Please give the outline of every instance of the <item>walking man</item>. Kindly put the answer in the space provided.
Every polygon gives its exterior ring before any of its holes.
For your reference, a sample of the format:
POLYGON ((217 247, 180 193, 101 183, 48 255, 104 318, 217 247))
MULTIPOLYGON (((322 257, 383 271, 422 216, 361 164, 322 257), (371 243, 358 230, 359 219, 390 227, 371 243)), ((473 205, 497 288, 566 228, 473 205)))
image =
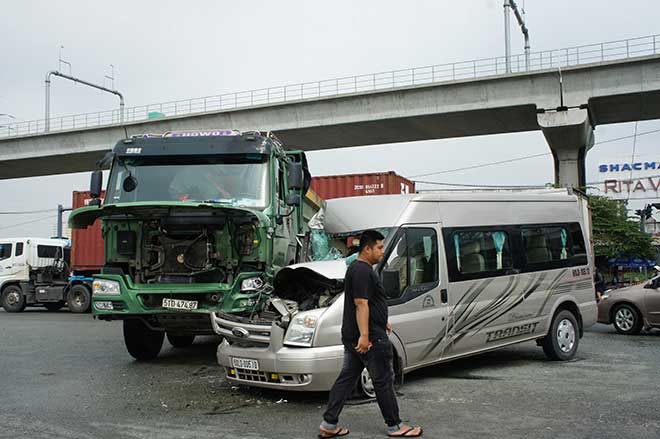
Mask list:
POLYGON ((345 279, 344 307, 342 329, 342 342, 344 346, 344 360, 342 370, 330 393, 328 405, 320 426, 319 438, 329 438, 348 435, 349 429, 338 427, 338 418, 346 401, 355 387, 365 365, 372 379, 378 405, 387 426, 387 435, 391 437, 418 437, 422 435, 422 428, 409 426, 402 423, 394 389, 393 347, 388 337, 391 327, 388 322, 388 311, 384 289, 372 266, 383 260, 384 252, 383 235, 374 230, 366 230, 360 237, 358 258, 348 268, 345 279))

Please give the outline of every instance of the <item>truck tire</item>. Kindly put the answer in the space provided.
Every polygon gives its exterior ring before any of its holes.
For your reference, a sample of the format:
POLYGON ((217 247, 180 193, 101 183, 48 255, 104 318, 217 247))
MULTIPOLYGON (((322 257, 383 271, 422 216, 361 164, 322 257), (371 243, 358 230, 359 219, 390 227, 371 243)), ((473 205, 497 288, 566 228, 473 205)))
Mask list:
POLYGON ((61 301, 57 302, 49 302, 43 303, 44 307, 50 312, 55 312, 59 310, 64 306, 65 302, 64 301, 61 301))
POLYGON ((1 300, 2 306, 6 312, 16 313, 21 312, 25 309, 26 305, 26 299, 20 287, 15 285, 9 285, 2 291, 1 300))
POLYGON ((543 340, 542 345, 544 353, 550 360, 559 361, 564 361, 571 360, 576 354, 579 342, 579 327, 575 316, 570 310, 562 310, 555 315, 550 326, 550 330, 543 340))
POLYGON ((164 332, 156 331, 149 328, 142 320, 136 319, 128 319, 123 321, 123 330, 125 345, 130 355, 138 361, 147 361, 156 359, 162 347, 164 339, 164 332))
POLYGON ((190 346, 194 343, 195 335, 172 335, 168 333, 167 338, 169 342, 173 347, 178 348, 185 348, 190 346))
POLYGON ((82 284, 77 284, 72 287, 67 296, 67 305, 70 312, 75 313, 85 313, 89 311, 91 304, 91 293, 88 287, 82 284))

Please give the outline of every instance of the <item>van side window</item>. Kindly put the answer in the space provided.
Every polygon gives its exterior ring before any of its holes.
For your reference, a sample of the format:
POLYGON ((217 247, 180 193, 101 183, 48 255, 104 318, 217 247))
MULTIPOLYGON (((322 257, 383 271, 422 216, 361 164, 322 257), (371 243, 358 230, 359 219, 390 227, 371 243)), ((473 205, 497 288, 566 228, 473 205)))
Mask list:
POLYGON ((39 245, 37 247, 37 256, 40 258, 51 258, 62 257, 62 253, 59 247, 55 246, 39 245))
MULTIPOLYGON (((431 289, 439 280, 437 240, 437 235, 434 229, 420 228, 407 228, 398 238, 391 251, 383 268, 392 271, 398 271, 400 290, 402 300, 412 299, 418 295, 431 289), (405 291, 412 291, 408 296, 405 291), (424 284, 430 287, 424 289, 424 284)), ((397 299, 397 297, 389 297, 389 299, 397 299)))
POLYGON ((485 231, 471 230, 469 231, 460 231, 453 234, 453 242, 455 254, 456 267, 457 271, 461 274, 491 273, 512 268, 513 264, 509 234, 504 231, 499 230, 485 231))
POLYGON ((567 227, 563 225, 533 226, 522 226, 521 231, 524 253, 524 258, 527 265, 534 269, 550 269, 564 266, 583 265, 587 263, 585 246, 579 224, 574 223, 567 227))
POLYGON ((2 260, 7 259, 11 257, 12 245, 13 244, 7 243, 1 243, 0 246, 0 260, 2 260))
POLYGON ((21 256, 23 253, 23 248, 24 244, 22 242, 18 242, 17 244, 16 242, 15 256, 21 256))

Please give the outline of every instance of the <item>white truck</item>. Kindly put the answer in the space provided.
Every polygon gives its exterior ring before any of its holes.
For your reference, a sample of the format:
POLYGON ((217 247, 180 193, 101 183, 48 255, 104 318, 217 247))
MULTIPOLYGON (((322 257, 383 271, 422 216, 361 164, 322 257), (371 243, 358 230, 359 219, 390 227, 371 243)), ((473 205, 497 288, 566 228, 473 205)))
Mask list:
POLYGON ((58 310, 67 304, 71 312, 84 312, 89 309, 91 288, 90 287, 91 279, 84 276, 70 276, 69 259, 70 248, 67 240, 61 239, 27 238, 0 239, 0 303, 6 312, 21 312, 29 305, 41 304, 50 311, 58 310))

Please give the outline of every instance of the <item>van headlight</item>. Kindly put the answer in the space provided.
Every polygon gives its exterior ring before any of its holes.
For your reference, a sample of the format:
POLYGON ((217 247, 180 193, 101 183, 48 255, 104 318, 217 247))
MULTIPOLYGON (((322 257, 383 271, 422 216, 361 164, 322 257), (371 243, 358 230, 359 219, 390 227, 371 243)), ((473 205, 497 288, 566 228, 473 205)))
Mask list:
POLYGON ((298 314, 293 317, 291 322, 289 325, 283 344, 288 346, 311 347, 320 316, 326 310, 314 310, 312 311, 298 314))
POLYGON ((244 279, 241 283, 241 291, 244 292, 255 291, 260 289, 265 285, 262 279, 258 277, 250 278, 244 279))
POLYGON ((119 282, 115 281, 100 279, 95 279, 93 282, 93 296, 121 295, 120 285, 119 282))

